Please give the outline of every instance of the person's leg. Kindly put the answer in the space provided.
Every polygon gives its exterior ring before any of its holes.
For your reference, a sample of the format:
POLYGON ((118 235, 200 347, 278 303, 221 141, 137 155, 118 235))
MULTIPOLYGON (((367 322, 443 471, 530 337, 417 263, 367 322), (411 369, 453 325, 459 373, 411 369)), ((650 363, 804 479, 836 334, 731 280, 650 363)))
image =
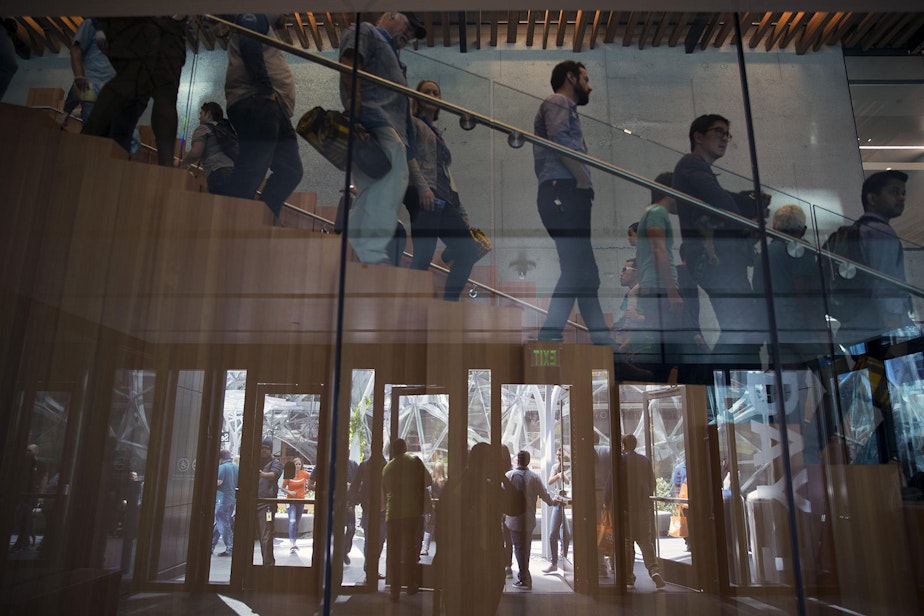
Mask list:
POLYGON ((571 539, 570 525, 564 510, 562 506, 562 544, 560 556, 566 558, 568 557, 571 539))
POLYGON ((171 74, 168 68, 159 67, 155 76, 155 86, 152 93, 153 101, 151 120, 151 125, 155 136, 155 140, 158 153, 158 164, 162 166, 174 166, 178 121, 176 106, 177 95, 179 84, 179 73, 171 74))
POLYGON ((277 104, 274 112, 277 116, 278 130, 278 136, 270 167, 271 174, 268 179, 262 193, 261 198, 275 215, 278 216, 286 199, 290 196, 301 180, 303 175, 303 167, 299 155, 297 135, 289 119, 284 114, 277 104))
POLYGON ((559 535, 561 531, 563 514, 562 507, 558 506, 553 506, 552 511, 549 532, 548 542, 551 558, 551 564, 553 568, 557 567, 559 555, 559 535))
POLYGON ((478 245, 472 237, 462 208, 454 205, 446 205, 441 214, 438 233, 453 256, 453 261, 446 283, 444 294, 444 299, 448 301, 457 301, 461 295, 478 257, 478 245))
MULTIPOLYGON (((427 270, 434 254, 437 241, 437 230, 440 214, 435 211, 427 211, 417 207, 415 214, 411 219, 411 234, 414 252, 410 268, 418 270, 427 270)), ((407 192, 416 192, 416 189, 412 189, 407 192)))
POLYGON ((278 125, 272 110, 273 101, 263 100, 255 97, 238 101, 228 108, 228 117, 237 132, 239 140, 239 154, 235 164, 229 192, 231 196, 247 199, 253 199, 257 190, 264 179, 271 163, 275 149, 278 125))
POLYGON ((626 538, 624 544, 624 561, 626 568, 627 583, 630 585, 634 585, 636 578, 634 571, 635 552, 634 545, 634 539, 630 533, 626 538))
POLYGON ((502 519, 501 524, 504 541, 505 569, 508 577, 512 577, 513 548, 513 544, 511 532, 504 521, 502 519))
POLYGON ((261 547, 262 551, 263 565, 273 566, 275 563, 273 537, 274 539, 274 519, 272 507, 264 506, 259 509, 261 528, 261 547))
POLYGON ((343 559, 345 564, 350 564, 350 558, 349 554, 352 550, 355 533, 356 523, 356 514, 355 507, 348 507, 346 513, 346 517, 344 541, 344 555, 343 559))
POLYGON ((207 176, 207 186, 209 194, 220 195, 230 195, 231 183, 233 176, 233 167, 223 167, 214 170, 207 176))
POLYGON ((636 522, 637 527, 633 529, 632 534, 635 541, 638 545, 642 554, 644 564, 657 588, 662 588, 666 585, 660 571, 657 561, 653 537, 654 536, 653 529, 649 516, 651 512, 638 512, 636 518, 640 521, 636 522))
POLYGON ((418 516, 413 518, 402 519, 403 533, 401 549, 404 572, 402 579, 406 583, 408 595, 417 594, 420 585, 419 574, 419 549, 421 542, 420 534, 422 518, 418 516))
POLYGON ((287 505, 288 523, 288 535, 290 542, 290 546, 293 550, 296 546, 296 541, 298 529, 298 506, 291 503, 287 505))
POLYGON ((360 261, 364 263, 378 263, 388 259, 387 247, 394 234, 398 209, 405 195, 409 175, 406 157, 406 149, 397 133, 390 127, 380 127, 372 130, 391 164, 391 170, 381 178, 374 180, 360 172, 354 171, 355 184, 360 191, 350 207, 349 240, 360 261))
POLYGON ((386 579, 390 586, 390 597, 392 601, 399 601, 401 582, 402 536, 400 521, 393 519, 387 521, 387 539, 389 548, 386 557, 386 579))
POLYGON ((231 516, 234 506, 233 504, 228 504, 222 503, 216 505, 216 524, 217 534, 213 535, 212 552, 217 545, 218 536, 219 534, 224 543, 226 553, 231 553, 233 545, 233 537, 231 523, 231 516))
POLYGON ((553 241, 559 258, 560 274, 549 305, 547 317, 539 333, 539 339, 555 340, 561 338, 564 327, 570 315, 575 299, 566 276, 565 263, 566 257, 563 253, 568 249, 565 234, 565 218, 557 189, 547 182, 540 185, 537 197, 538 210, 543 224, 553 241))
POLYGON ((510 530, 513 547, 513 552, 517 563, 518 569, 517 579, 519 583, 529 584, 530 580, 528 566, 528 547, 526 537, 526 532, 522 530, 510 530))
POLYGON ((0 100, 2 100, 9 85, 18 68, 18 60, 15 50, 15 46, 6 28, 0 23, 0 100))

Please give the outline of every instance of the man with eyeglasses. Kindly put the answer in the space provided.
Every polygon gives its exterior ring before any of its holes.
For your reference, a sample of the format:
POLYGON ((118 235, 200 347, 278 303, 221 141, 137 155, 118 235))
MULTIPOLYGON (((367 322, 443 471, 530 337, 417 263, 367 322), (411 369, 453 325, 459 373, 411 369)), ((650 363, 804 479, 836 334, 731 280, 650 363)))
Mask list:
MULTIPOLYGON (((411 120, 409 100, 405 95, 377 84, 360 80, 354 86, 351 73, 343 72, 340 81, 340 97, 347 113, 353 111, 362 126, 374 134, 391 164, 391 170, 376 180, 354 169, 352 179, 359 192, 350 207, 349 241, 361 262, 389 264, 387 248, 395 232, 399 207, 403 201, 409 178, 409 164, 408 137, 411 120), (356 99, 352 101, 354 87, 356 99)), ((413 15, 396 12, 388 12, 381 15, 376 24, 365 22, 346 28, 341 36, 340 62, 402 86, 407 86, 406 65, 400 60, 399 52, 411 40, 425 38, 426 30, 413 15), (356 35, 357 26, 359 30, 358 43, 356 35)))
MULTIPOLYGON (((716 362, 743 365, 759 362, 758 351, 760 334, 753 331, 763 326, 751 322, 757 309, 746 268, 753 263, 753 243, 747 236, 748 230, 740 225, 685 202, 678 201, 678 212, 681 234, 690 251, 690 270, 697 284, 705 290, 710 299, 721 333, 712 353, 716 362)), ((694 119, 689 131, 691 152, 680 159, 673 172, 673 188, 720 209, 739 215, 744 215, 732 194, 721 187, 711 165, 724 156, 731 137, 729 120, 718 114, 707 114, 694 119)))

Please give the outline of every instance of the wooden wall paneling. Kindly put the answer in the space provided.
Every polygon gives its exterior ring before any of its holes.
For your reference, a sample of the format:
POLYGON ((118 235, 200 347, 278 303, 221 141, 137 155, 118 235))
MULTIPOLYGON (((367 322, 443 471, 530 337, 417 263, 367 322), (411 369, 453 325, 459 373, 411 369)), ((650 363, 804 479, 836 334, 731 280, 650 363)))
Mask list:
POLYGON ((763 15, 759 23, 754 31, 749 38, 748 43, 749 48, 755 49, 765 35, 772 31, 774 22, 780 18, 780 13, 766 12, 763 15))
POLYGON ((911 36, 913 35, 924 26, 924 14, 920 14, 915 17, 906 25, 905 29, 897 34, 892 46, 899 48, 906 46, 911 36))
POLYGON ((828 13, 820 12, 812 15, 810 20, 802 34, 798 38, 796 44, 796 51, 798 55, 802 55, 814 47, 817 40, 822 37, 825 27, 834 17, 834 13, 828 13))
POLYGON ((532 10, 528 12, 528 18, 526 32, 526 47, 533 47, 536 25, 543 12, 532 10))
POLYGON ((836 556, 841 606, 859 613, 920 613, 921 607, 912 584, 906 583, 913 572, 908 550, 903 546, 909 546, 905 528, 899 471, 896 465, 832 465, 828 466, 828 494, 832 509, 833 543, 836 556))
POLYGON ((317 21, 313 12, 310 11, 306 13, 308 20, 310 33, 318 51, 323 51, 323 41, 319 30, 317 21))
POLYGON ((305 30, 304 22, 300 13, 296 11, 293 16, 294 18, 294 29, 299 42, 303 49, 309 49, 309 44, 306 31, 305 30))
POLYGON ((658 15, 656 12, 647 12, 642 31, 639 37, 638 45, 640 50, 644 49, 648 36, 654 22, 658 15))
POLYGON ((619 22, 620 12, 616 11, 609 11, 603 41, 606 45, 612 43, 615 39, 619 22))
POLYGON ((589 44, 590 49, 595 49, 596 45, 602 25, 602 18, 603 12, 598 10, 593 12, 594 13, 589 44))
POLYGON ((852 32, 842 39, 842 43, 845 48, 850 48, 858 44, 860 41, 875 25, 879 20, 882 14, 872 13, 862 14, 862 20, 857 24, 852 32))
POLYGON ((518 37, 518 24, 519 20, 518 15, 518 11, 507 11, 506 17, 507 21, 507 25, 506 42, 509 44, 516 44, 518 37))
POLYGON ((494 11, 489 11, 488 16, 490 29, 489 44, 492 47, 497 47, 498 35, 499 20, 498 13, 494 11))
POLYGON ((652 47, 659 47, 666 33, 670 20, 671 13, 663 12, 659 14, 659 22, 652 39, 652 47))
POLYGON ((546 10, 544 16, 542 38, 542 48, 547 50, 548 44, 548 40, 551 28, 551 11, 546 10))
POLYGON ((587 22, 589 16, 587 11, 578 10, 576 15, 575 22, 575 27, 572 39, 572 51, 575 53, 582 51, 586 30, 587 22))

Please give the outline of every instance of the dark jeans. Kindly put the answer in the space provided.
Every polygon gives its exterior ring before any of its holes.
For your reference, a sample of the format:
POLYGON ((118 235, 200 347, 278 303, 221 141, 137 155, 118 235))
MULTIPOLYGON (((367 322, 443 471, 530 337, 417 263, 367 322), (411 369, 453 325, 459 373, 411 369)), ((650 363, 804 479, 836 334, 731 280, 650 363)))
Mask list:
POLYGON ((571 535, 569 525, 565 514, 564 507, 559 505, 552 508, 549 537, 549 546, 551 554, 551 563, 557 565, 559 560, 559 553, 558 549, 559 541, 559 533, 561 536, 561 552, 566 558, 568 553, 571 539, 571 535))
POLYGON ((418 564, 419 558, 421 516, 394 519, 387 522, 388 539, 387 566, 387 574, 390 585, 390 591, 392 599, 397 599, 402 585, 407 585, 409 595, 416 593, 420 585, 420 568, 418 564))
POLYGON ((283 111, 278 101, 260 97, 252 97, 236 102, 228 108, 228 117, 238 134, 240 151, 235 164, 230 194, 239 198, 253 199, 268 170, 272 171, 260 197, 277 217, 283 204, 302 179, 303 170, 298 150, 297 136, 290 120, 283 111))
POLYGON ((767 329, 766 318, 761 303, 757 302, 747 274, 747 268, 753 261, 752 245, 748 239, 716 238, 716 252, 720 262, 716 265, 710 264, 704 255, 697 269, 696 281, 708 295, 721 332, 713 350, 714 359, 718 363, 739 366, 759 364, 759 349, 767 329))
POLYGON ((532 534, 534 527, 529 527, 523 530, 510 530, 511 537, 514 555, 518 566, 518 580, 530 586, 532 582, 529 570, 529 561, 531 546, 532 534))
POLYGON ((478 245, 471 236, 466 218, 466 214, 456 198, 454 203, 445 203, 437 206, 431 211, 422 210, 417 203, 418 195, 416 187, 411 187, 406 194, 405 203, 410 214, 414 253, 410 268, 418 270, 427 270, 433 257, 438 239, 442 239, 447 247, 446 255, 451 255, 452 264, 446 282, 443 298, 448 301, 457 301, 461 296, 478 254, 478 245))
POLYGON ((635 579, 634 571, 635 551, 634 544, 638 544, 642 554, 644 564, 650 575, 660 572, 657 562, 653 541, 653 534, 650 519, 651 511, 642 511, 629 514, 629 534, 626 538, 625 545, 626 571, 630 583, 634 583, 635 579))
POLYGON ((576 189, 574 180, 554 180, 541 183, 537 199, 540 218, 555 244, 559 259, 561 273, 553 293, 545 323, 540 332, 540 339, 559 340, 575 301, 591 334, 592 341, 601 344, 610 344, 609 329, 604 319, 598 296, 600 279, 591 241, 591 211, 593 192, 588 189, 576 189))
POLYGON ((274 513, 276 505, 258 507, 258 523, 260 526, 260 538, 262 558, 263 565, 273 566, 275 563, 273 537, 274 539, 274 513), (266 518, 269 514, 269 520, 266 518))
POLYGON ((344 544, 344 559, 346 559, 352 549, 356 525, 356 512, 355 507, 348 507, 346 513, 344 544))
POLYGON ((104 85, 82 130, 84 134, 110 137, 127 151, 131 150, 132 134, 137 123, 147 106, 148 100, 153 98, 151 125, 154 132, 158 155, 158 163, 163 166, 173 166, 178 122, 176 107, 177 94, 182 67, 185 61, 185 51, 181 54, 161 54, 157 56, 134 59, 113 59, 112 63, 117 75, 104 85))
POLYGON ((367 512, 366 507, 363 507, 363 511, 360 522, 362 528, 364 532, 364 553, 366 577, 368 582, 376 580, 378 564, 386 537, 385 512, 380 512, 379 516, 380 522, 377 541, 373 542, 371 517, 367 512))
POLYGON ((209 193, 217 195, 231 195, 234 167, 222 167, 211 172, 207 178, 207 187, 209 193))
POLYGON ((232 517, 235 507, 235 503, 216 503, 215 512, 215 521, 211 548, 214 553, 219 537, 220 537, 224 543, 227 552, 232 551, 233 541, 233 536, 232 517))

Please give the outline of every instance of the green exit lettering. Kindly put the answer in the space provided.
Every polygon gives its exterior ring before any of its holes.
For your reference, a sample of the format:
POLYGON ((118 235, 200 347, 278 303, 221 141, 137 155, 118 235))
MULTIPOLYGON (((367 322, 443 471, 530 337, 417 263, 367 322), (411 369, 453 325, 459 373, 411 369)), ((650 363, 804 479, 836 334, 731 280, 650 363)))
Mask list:
POLYGON ((532 367, 560 367, 559 358, 559 354, 557 349, 534 349, 532 352, 532 367))

